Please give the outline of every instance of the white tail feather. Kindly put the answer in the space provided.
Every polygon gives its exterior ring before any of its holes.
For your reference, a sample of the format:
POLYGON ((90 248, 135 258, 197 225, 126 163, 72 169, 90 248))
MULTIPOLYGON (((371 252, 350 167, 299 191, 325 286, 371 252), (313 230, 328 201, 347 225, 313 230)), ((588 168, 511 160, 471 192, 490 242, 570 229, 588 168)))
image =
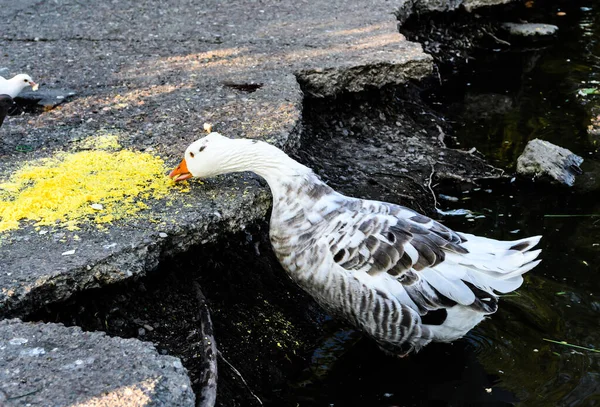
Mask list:
POLYGON ((464 283, 461 279, 456 280, 445 277, 443 272, 436 268, 423 269, 420 274, 428 283, 443 295, 461 304, 466 305, 472 304, 475 300, 475 295, 464 283))
POLYGON ((445 261, 431 269, 421 271, 421 276, 438 291, 447 297, 463 305, 470 305, 475 299, 465 281, 489 293, 508 293, 518 288, 523 282, 522 275, 539 264, 540 260, 536 260, 541 250, 531 250, 540 240, 541 236, 537 236, 513 241, 499 241, 487 238, 466 234, 461 234, 467 241, 461 245, 470 252, 465 254, 453 253, 446 253, 445 261))

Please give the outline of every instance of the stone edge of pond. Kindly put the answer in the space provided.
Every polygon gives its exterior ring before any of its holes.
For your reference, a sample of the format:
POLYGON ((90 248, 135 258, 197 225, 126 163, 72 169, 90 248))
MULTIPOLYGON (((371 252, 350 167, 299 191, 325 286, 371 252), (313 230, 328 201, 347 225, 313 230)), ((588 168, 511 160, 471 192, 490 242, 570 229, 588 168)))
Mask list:
POLYGON ((141 405, 191 407, 195 405, 195 396, 186 370, 178 358, 159 354, 152 344, 137 340, 106 336, 103 332, 85 332, 77 327, 66 327, 60 324, 48 323, 24 323, 17 319, 0 321, 0 358, 3 362, 3 367, 0 371, 0 404, 14 406, 46 405, 50 399, 55 406, 122 406, 141 405))

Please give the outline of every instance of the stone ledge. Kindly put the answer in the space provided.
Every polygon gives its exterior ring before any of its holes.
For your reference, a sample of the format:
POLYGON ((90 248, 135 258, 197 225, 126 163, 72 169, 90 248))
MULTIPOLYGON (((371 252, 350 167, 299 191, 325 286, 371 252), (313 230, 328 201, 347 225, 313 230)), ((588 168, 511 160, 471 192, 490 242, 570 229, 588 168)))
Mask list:
POLYGON ((187 373, 177 357, 159 355, 151 344, 132 339, 112 338, 97 332, 84 332, 76 327, 68 328, 58 324, 44 324, 24 323, 15 319, 0 321, 0 358, 2 365, 0 372, 0 404, 13 407, 24 406, 84 407, 126 407, 145 406, 194 407, 195 399, 187 373))
MULTIPOLYGON (((0 41, 11 73, 29 65, 29 73, 45 88, 73 88, 79 96, 71 102, 37 116, 27 114, 6 119, 0 144, 0 181, 8 178, 15 168, 64 151, 77 151, 78 141, 103 132, 117 132, 121 146, 137 151, 150 151, 164 159, 169 167, 178 163, 187 145, 203 134, 203 122, 213 123, 213 129, 231 137, 261 138, 292 152, 300 146, 303 97, 296 74, 307 90, 327 96, 420 79, 431 72, 431 59, 418 44, 409 42, 398 32, 392 4, 383 0, 372 2, 319 1, 301 9, 288 0, 257 10, 255 3, 224 7, 217 1, 208 1, 198 8, 155 6, 127 1, 108 7, 102 3, 60 11, 48 4, 37 5, 36 14, 22 14, 22 5, 13 4, 0 10, 0 18, 13 19, 0 41), (109 28, 103 22, 117 12, 122 16, 109 28), (245 91, 247 83, 260 85, 245 91), (159 24, 147 24, 153 17, 159 24)), ((76 233, 52 226, 43 236, 30 222, 23 222, 17 230, 0 234, 0 317, 21 317, 51 302, 63 301, 79 291, 116 283, 154 270, 161 259, 187 250, 194 245, 220 239, 266 216, 270 204, 268 190, 253 176, 227 176, 200 185, 193 180, 190 193, 180 196, 177 205, 167 206, 164 200, 148 200, 146 216, 112 222, 104 231, 86 223, 76 233)))

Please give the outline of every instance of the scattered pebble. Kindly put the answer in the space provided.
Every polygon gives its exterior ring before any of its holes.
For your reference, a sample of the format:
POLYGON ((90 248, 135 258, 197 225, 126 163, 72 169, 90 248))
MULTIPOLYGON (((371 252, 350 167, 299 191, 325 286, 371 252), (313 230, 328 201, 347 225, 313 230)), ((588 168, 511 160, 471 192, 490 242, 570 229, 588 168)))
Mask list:
POLYGON ((95 210, 99 211, 103 210, 103 205, 101 204, 97 204, 97 203, 95 204, 91 204, 90 207, 95 210))
POLYGON ((62 256, 72 255, 75 254, 75 249, 67 251, 66 251, 62 253, 62 256))
POLYGON ((508 233, 515 234, 516 234, 520 232, 520 229, 516 229, 511 231, 508 233))
POLYGON ((488 393, 492 393, 492 388, 485 388, 485 391, 488 393))
POLYGON ((164 232, 160 232, 159 235, 159 237, 164 238, 168 237, 168 234, 164 232))
POLYGON ((561 12, 557 12, 557 16, 566 16, 566 12, 562 12, 561 10, 561 12))
POLYGON ((28 339, 24 338, 14 338, 9 341, 10 346, 11 345, 20 345, 24 344, 28 342, 28 339))
POLYGON ((539 352, 539 350, 537 349, 533 349, 533 352, 539 352))
POLYGON ((42 355, 46 353, 45 349, 40 347, 37 347, 33 348, 27 348, 20 351, 19 356, 24 357, 36 357, 42 355))

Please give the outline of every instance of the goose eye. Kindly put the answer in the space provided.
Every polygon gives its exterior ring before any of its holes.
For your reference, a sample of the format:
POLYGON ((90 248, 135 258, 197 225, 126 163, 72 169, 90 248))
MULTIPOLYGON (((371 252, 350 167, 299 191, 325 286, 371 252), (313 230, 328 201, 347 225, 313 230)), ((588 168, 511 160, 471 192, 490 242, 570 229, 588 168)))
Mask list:
POLYGON ((194 158, 194 153, 190 152, 190 157, 193 158, 194 158))
POLYGON ((22 80, 26 83, 29 81, 26 79, 22 80))

